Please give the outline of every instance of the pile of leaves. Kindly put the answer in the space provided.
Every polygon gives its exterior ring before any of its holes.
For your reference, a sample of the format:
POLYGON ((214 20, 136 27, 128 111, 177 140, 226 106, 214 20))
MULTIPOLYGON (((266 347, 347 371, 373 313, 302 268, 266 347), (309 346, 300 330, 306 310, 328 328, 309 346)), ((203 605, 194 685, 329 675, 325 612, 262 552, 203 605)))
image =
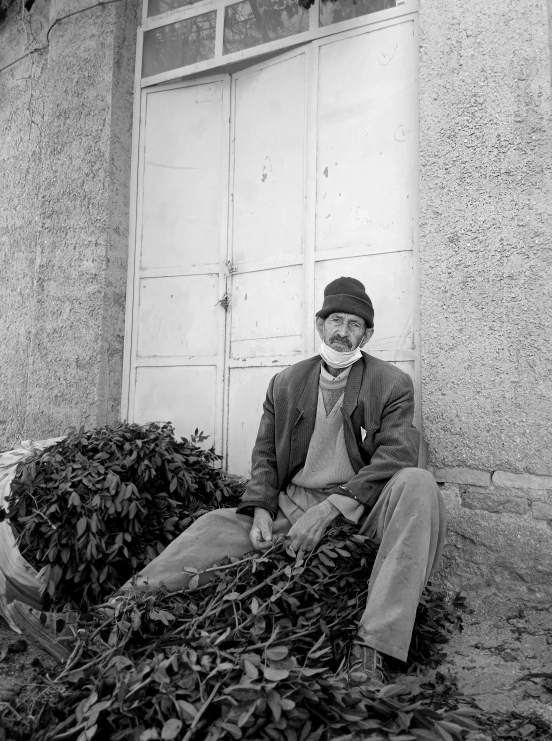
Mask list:
MULTIPOLYGON (((37 741, 70 738, 86 741, 95 738, 116 741, 257 739, 297 741, 372 739, 395 741, 460 741, 475 724, 472 717, 476 712, 453 697, 413 697, 401 686, 389 685, 377 691, 349 687, 345 678, 349 649, 366 602, 367 580, 375 555, 372 544, 347 524, 329 531, 313 553, 299 558, 280 541, 267 552, 227 561, 212 568, 212 581, 175 593, 128 594, 97 608, 81 623, 74 652, 57 678, 19 700, 25 719, 11 729, 12 737, 37 741)), ((409 665, 432 663, 439 654, 435 647, 450 628, 452 617, 440 595, 427 591, 417 619, 409 665)))
POLYGON ((84 609, 103 600, 155 557, 198 516, 209 508, 234 505, 240 496, 233 482, 229 482, 216 466, 220 459, 212 450, 204 450, 199 445, 205 438, 198 432, 191 440, 176 441, 171 423, 142 425, 123 423, 75 434, 49 449, 26 460, 12 483, 7 515, 16 533, 20 551, 27 561, 38 570, 46 584, 45 609, 56 607, 84 609))
MULTIPOLYGON (((8 516, 18 535, 22 553, 46 578, 50 603, 56 607, 78 606, 82 611, 74 627, 74 651, 56 676, 44 675, 11 705, 3 703, 0 721, 14 741, 40 741, 108 739, 115 741, 213 741, 235 739, 310 741, 460 741, 477 728, 476 716, 494 739, 518 736, 498 736, 485 715, 460 696, 451 679, 440 677, 438 684, 411 691, 393 683, 377 691, 347 686, 346 671, 351 643, 366 602, 368 577, 375 558, 374 547, 348 523, 330 530, 313 553, 298 557, 279 541, 267 552, 226 561, 207 569, 213 579, 201 587, 193 568, 189 589, 177 592, 130 593, 110 599, 111 592, 142 568, 199 515, 215 507, 236 505, 244 484, 217 471, 218 456, 197 446, 202 436, 176 442, 171 425, 120 425, 75 435, 25 463, 13 484, 8 516)), ((441 647, 459 619, 441 591, 428 586, 420 601, 408 659, 408 672, 440 662, 441 647)), ((520 736, 545 740, 551 730, 540 722, 522 725, 518 721, 520 736)))

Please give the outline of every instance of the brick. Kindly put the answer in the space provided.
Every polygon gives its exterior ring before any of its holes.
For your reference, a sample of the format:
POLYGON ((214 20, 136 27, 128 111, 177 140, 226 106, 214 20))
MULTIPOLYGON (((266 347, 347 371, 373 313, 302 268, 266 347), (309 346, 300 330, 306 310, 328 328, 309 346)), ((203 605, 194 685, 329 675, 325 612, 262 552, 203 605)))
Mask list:
POLYGON ((543 490, 546 489, 552 489, 552 476, 542 476, 524 473, 519 474, 501 471, 494 471, 492 478, 492 482, 494 486, 516 488, 543 490))
POLYGON ((435 468, 431 469, 436 481, 440 483, 449 483, 470 485, 486 487, 484 486, 491 486, 491 475, 489 472, 462 467, 452 467, 448 468, 435 468))
POLYGON ((532 513, 534 518, 540 520, 552 520, 552 503, 540 502, 532 502, 532 513))
POLYGON ((476 487, 470 487, 461 493, 462 506, 468 509, 481 510, 493 513, 504 513, 524 515, 529 511, 529 504, 527 498, 515 496, 506 497, 498 492, 485 489, 480 489, 476 487))

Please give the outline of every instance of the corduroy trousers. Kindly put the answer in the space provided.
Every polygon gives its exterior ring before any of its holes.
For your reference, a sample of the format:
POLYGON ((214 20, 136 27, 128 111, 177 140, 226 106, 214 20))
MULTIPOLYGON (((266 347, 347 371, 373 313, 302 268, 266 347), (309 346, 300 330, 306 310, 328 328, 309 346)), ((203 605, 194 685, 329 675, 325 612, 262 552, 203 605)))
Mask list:
MULTIPOLYGON (((359 531, 380 545, 370 577, 366 608, 360 622, 358 636, 360 641, 383 653, 403 661, 406 660, 420 596, 429 578, 438 568, 444 544, 446 525, 446 512, 443 499, 432 475, 423 469, 405 467, 387 483, 374 507, 359 527, 359 531)), ((253 517, 236 514, 236 509, 221 509, 209 512, 198 519, 154 560, 138 574, 136 588, 154 588, 162 584, 172 591, 185 588, 191 576, 182 567, 207 568, 227 556, 240 557, 252 549, 249 537, 253 517)), ((288 519, 280 509, 273 525, 273 534, 286 535, 302 512, 288 519)), ((128 582, 123 589, 132 587, 128 582)))

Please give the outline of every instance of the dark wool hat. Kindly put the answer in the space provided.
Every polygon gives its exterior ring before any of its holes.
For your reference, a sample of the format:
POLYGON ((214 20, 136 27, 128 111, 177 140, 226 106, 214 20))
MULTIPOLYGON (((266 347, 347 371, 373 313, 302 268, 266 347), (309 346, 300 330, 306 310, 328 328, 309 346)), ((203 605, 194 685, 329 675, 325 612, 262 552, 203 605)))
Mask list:
POLYGON ((373 328, 374 311, 371 300, 365 291, 365 287, 359 280, 349 277, 341 277, 329 283, 324 290, 324 300, 322 308, 315 316, 325 319, 331 314, 341 312, 358 316, 364 319, 369 328, 373 328))

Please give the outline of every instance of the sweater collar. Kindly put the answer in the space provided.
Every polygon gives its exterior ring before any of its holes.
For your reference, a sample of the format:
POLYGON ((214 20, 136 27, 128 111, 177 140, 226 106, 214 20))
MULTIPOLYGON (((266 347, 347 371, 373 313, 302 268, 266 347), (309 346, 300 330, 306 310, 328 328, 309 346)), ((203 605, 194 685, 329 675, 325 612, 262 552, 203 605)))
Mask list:
POLYGON ((352 366, 347 367, 340 372, 338 376, 334 377, 324 366, 324 363, 321 363, 321 370, 320 374, 322 379, 329 382, 330 384, 334 383, 343 382, 349 376, 352 366))

